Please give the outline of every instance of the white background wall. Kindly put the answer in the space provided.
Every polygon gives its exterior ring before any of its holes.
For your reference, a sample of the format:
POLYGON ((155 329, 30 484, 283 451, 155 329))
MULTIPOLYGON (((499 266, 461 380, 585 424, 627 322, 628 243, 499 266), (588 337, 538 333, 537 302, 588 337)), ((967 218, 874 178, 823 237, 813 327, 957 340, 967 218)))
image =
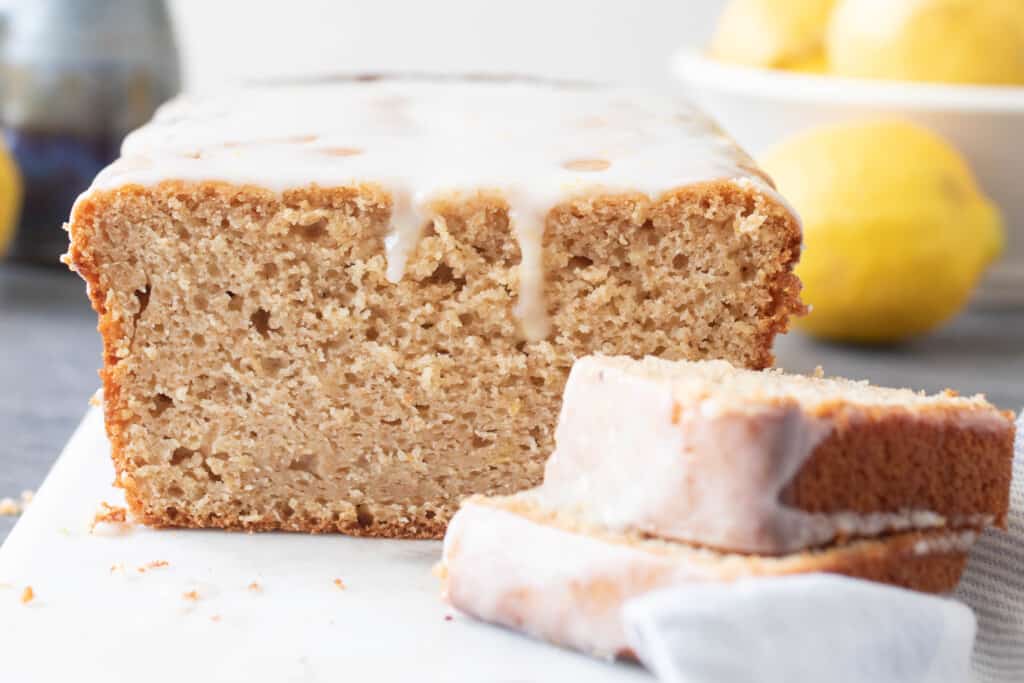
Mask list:
POLYGON ((669 83, 668 58, 680 46, 700 46, 707 40, 724 0, 190 0, 170 0, 183 56, 186 88, 199 90, 240 79, 360 71, 403 70, 452 72, 485 71, 510 72, 660 86, 669 83))

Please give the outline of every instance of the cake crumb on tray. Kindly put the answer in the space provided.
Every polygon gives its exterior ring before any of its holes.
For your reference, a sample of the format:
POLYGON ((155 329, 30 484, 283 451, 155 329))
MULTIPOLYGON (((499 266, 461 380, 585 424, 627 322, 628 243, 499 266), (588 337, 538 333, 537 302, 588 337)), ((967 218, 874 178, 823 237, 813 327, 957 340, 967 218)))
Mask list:
POLYGON ((11 497, 6 497, 0 498, 0 516, 17 516, 25 511, 34 498, 35 492, 31 490, 27 489, 22 491, 18 499, 11 497))
POLYGON ((9 497, 0 498, 0 516, 18 516, 21 512, 21 508, 17 501, 9 497))
POLYGON ((101 501, 93 518, 90 528, 90 533, 93 533, 100 524, 115 524, 122 525, 127 524, 127 511, 125 507, 112 505, 105 501, 101 501))
POLYGON ((165 560, 156 560, 148 563, 137 568, 137 573, 145 573, 150 570, 154 569, 163 568, 169 566, 169 562, 165 560))

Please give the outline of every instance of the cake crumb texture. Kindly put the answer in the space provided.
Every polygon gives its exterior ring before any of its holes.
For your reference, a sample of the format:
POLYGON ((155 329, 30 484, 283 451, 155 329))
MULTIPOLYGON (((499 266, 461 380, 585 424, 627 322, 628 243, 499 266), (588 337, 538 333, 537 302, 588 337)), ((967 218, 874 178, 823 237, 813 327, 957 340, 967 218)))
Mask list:
POLYGON ((78 203, 71 219, 70 263, 86 280, 104 341, 103 397, 117 478, 135 518, 149 525, 324 532, 407 537, 439 537, 462 497, 471 493, 504 494, 539 484, 552 443, 563 388, 573 360, 589 353, 655 355, 670 359, 723 358, 749 369, 770 366, 772 339, 802 307, 792 269, 799 252, 800 228, 787 208, 749 184, 720 181, 689 185, 653 200, 642 194, 595 196, 562 203, 548 213, 543 243, 544 295, 552 331, 543 341, 525 341, 515 312, 520 256, 502 197, 483 192, 439 202, 399 282, 387 282, 384 243, 391 211, 391 195, 372 185, 330 189, 312 187, 276 193, 250 186, 172 181, 91 192, 78 203))

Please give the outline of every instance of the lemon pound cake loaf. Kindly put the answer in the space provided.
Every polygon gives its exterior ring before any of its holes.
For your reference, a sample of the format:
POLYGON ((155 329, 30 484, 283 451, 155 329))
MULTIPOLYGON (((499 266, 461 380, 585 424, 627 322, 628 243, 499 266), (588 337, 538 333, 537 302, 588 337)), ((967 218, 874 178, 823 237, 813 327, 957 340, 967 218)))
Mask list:
POLYGON ((730 581, 751 577, 823 572, 846 575, 929 592, 944 592, 954 588, 966 562, 966 552, 977 534, 972 531, 931 530, 906 532, 775 557, 723 553, 630 532, 614 532, 548 507, 534 490, 505 498, 470 498, 452 520, 445 539, 444 559, 438 570, 446 599, 457 609, 480 619, 520 630, 535 637, 600 656, 631 656, 624 632, 621 613, 625 601, 653 590, 697 582, 730 581))
POLYGON ((1013 453, 1014 426, 1012 413, 1001 412, 981 397, 960 397, 951 392, 930 396, 904 389, 879 388, 848 380, 739 369, 724 361, 670 362, 656 358, 594 357, 579 359, 570 373, 556 436, 556 450, 548 462, 542 492, 549 504, 613 530, 633 529, 658 536, 738 552, 780 554, 826 544, 838 539, 925 528, 959 529, 1006 524, 1013 453))
POLYGON ((268 86, 172 102, 124 142, 121 159, 102 172, 72 210, 68 263, 86 279, 104 341, 104 407, 118 479, 137 518, 151 525, 328 531, 399 537, 439 537, 463 495, 510 493, 538 483, 552 444, 562 390, 574 359, 592 352, 685 359, 719 357, 752 369, 770 365, 772 339, 802 307, 792 270, 800 244, 799 223, 748 157, 683 101, 625 90, 519 82, 382 80, 268 86))

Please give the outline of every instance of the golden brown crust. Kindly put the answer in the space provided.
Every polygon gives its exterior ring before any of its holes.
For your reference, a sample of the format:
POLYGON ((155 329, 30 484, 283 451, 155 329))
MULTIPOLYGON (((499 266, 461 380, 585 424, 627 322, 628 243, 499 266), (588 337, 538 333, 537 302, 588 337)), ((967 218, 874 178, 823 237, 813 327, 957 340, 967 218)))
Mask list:
POLYGON ((912 547, 905 547, 898 550, 875 549, 860 555, 848 557, 845 562, 822 571, 889 584, 909 589, 932 593, 947 593, 955 588, 966 565, 968 555, 966 551, 952 550, 927 554, 912 553, 912 547))
POLYGON ((148 526, 155 528, 204 528, 251 532, 283 531, 315 534, 338 533, 361 537, 435 540, 443 538, 448 518, 417 518, 414 529, 408 524, 400 524, 382 521, 366 526, 350 520, 288 521, 281 521, 269 515, 259 519, 248 519, 228 518, 211 515, 204 516, 191 514, 187 512, 179 513, 172 519, 165 514, 148 513, 145 499, 128 500, 133 518, 148 526))
MULTIPOLYGON (((787 266, 775 273, 770 289, 772 295, 771 304, 762 311, 764 323, 761 328, 759 345, 766 352, 754 367, 760 369, 772 367, 774 363, 774 357, 771 351, 775 336, 788 332, 790 318, 806 315, 809 309, 800 299, 802 284, 793 271, 798 262, 802 246, 802 232, 799 224, 790 211, 777 202, 765 207, 765 197, 746 193, 745 200, 752 203, 748 209, 752 211, 759 207, 767 216, 764 229, 784 235, 786 240, 783 252, 787 266)), ((769 178, 769 184, 774 185, 769 178)))
POLYGON ((916 510, 932 511, 945 517, 952 528, 971 528, 983 526, 987 515, 996 526, 1005 527, 1012 470, 1014 430, 1011 414, 997 415, 993 409, 966 410, 931 406, 914 410, 871 410, 860 406, 840 405, 825 408, 819 413, 837 426, 818 446, 782 494, 783 503, 813 513, 855 512, 864 513, 916 510))
MULTIPOLYGON (((174 489, 157 501, 153 467, 165 468, 160 476, 169 477, 166 461, 141 442, 138 429, 153 430, 153 423, 140 409, 138 372, 148 366, 135 349, 136 336, 158 349, 165 342, 144 323, 157 307, 170 304, 150 302, 149 283, 187 264, 153 261, 147 247, 132 241, 178 239, 171 226, 187 218, 196 222, 187 240, 220 238, 240 241, 235 252, 251 248, 241 243, 245 234, 225 218, 218 234, 212 215, 249 215, 249 234, 309 215, 338 217, 344 228, 358 221, 358 233, 338 236, 345 248, 333 251, 331 268, 344 271, 347 257, 380 281, 363 252, 378 250, 391 205, 388 195, 373 185, 345 188, 304 188, 277 194, 255 187, 169 181, 154 187, 129 186, 93 193, 79 202, 70 220, 69 264, 86 280, 104 344, 103 381, 106 424, 119 486, 123 488, 134 518, 148 525, 346 533, 356 535, 439 538, 461 495, 477 491, 508 492, 536 484, 551 443, 558 402, 572 358, 593 352, 665 355, 670 358, 694 358, 724 355, 737 364, 757 368, 770 366, 773 335, 786 329, 788 316, 804 312, 799 299, 799 283, 791 271, 799 256, 800 232, 796 219, 780 204, 752 190, 724 180, 684 187, 653 202, 638 194, 573 201, 550 212, 544 252, 555 335, 551 341, 523 345, 501 331, 515 325, 510 304, 499 303, 498 326, 475 333, 509 347, 506 353, 529 372, 548 374, 531 385, 511 385, 504 398, 520 394, 524 408, 504 427, 534 442, 533 451, 509 456, 505 435, 483 443, 481 452, 498 464, 482 471, 476 484, 440 483, 451 495, 447 500, 394 513, 393 505, 350 505, 339 513, 282 513, 280 505, 218 483, 216 506, 170 505, 174 489), (701 227, 685 239, 733 240, 752 266, 719 276, 698 275, 715 287, 743 287, 756 294, 749 303, 708 301, 692 304, 736 319, 735 327, 685 335, 701 318, 685 309, 673 332, 661 321, 635 319, 632 339, 611 328, 577 334, 577 321, 602 314, 601 279, 610 277, 604 264, 621 263, 620 290, 631 288, 633 257, 605 233, 613 228, 638 245, 658 238, 657 251, 688 248, 678 235, 686 224, 701 227), (738 222, 760 220, 751 236, 738 233, 738 222), (702 231, 723 230, 719 239, 702 231)), ((428 237, 410 267, 407 288, 434 281, 428 276, 437 258, 450 277, 478 258, 495 263, 514 285, 518 251, 511 238, 500 197, 481 196, 440 206, 449 234, 428 237)), ((636 316, 658 315, 658 299, 688 301, 686 286, 664 291, 656 278, 637 289, 636 316)), ((207 465, 189 485, 202 489, 202 477, 216 478, 207 465)), ((200 255, 183 253, 189 267, 201 267, 200 255)), ((438 455, 426 453, 435 459, 453 451, 449 444, 438 442, 438 455)), ((325 253, 300 244, 312 259, 325 253)), ((430 305, 445 307, 453 293, 430 305)), ((382 434, 391 429, 389 422, 377 428, 382 434)), ((416 297, 409 288, 400 297, 416 297)))

